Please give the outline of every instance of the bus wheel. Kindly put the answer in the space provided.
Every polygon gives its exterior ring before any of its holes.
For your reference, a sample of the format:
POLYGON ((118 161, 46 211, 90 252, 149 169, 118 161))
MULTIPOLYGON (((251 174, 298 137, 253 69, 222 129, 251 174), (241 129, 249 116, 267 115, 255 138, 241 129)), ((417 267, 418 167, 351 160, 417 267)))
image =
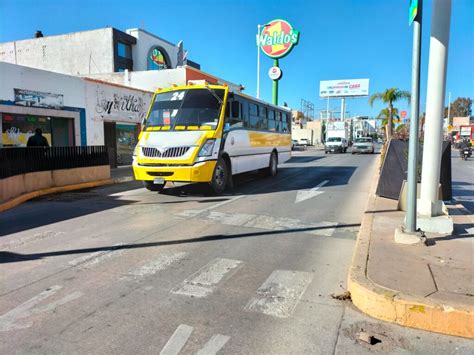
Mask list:
POLYGON ((225 189, 227 184, 228 176, 228 170, 226 162, 221 158, 219 158, 216 164, 212 178, 212 180, 210 183, 210 187, 213 193, 217 194, 221 194, 225 189))
POLYGON ((270 158, 269 167, 265 170, 267 170, 266 172, 268 176, 276 176, 278 171, 278 166, 277 168, 278 162, 277 156, 275 152, 272 152, 270 158))
POLYGON ((143 184, 144 186, 147 190, 155 192, 159 192, 163 190, 165 184, 154 184, 153 181, 143 181, 143 184))

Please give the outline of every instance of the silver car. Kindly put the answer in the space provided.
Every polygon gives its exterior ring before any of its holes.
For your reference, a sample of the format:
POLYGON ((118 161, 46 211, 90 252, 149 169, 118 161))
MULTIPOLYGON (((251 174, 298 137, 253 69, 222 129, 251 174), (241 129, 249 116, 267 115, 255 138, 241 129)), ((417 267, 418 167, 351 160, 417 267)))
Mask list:
POLYGON ((352 154, 359 153, 369 153, 373 154, 374 152, 374 146, 373 139, 370 137, 362 137, 355 139, 354 143, 352 147, 352 154))

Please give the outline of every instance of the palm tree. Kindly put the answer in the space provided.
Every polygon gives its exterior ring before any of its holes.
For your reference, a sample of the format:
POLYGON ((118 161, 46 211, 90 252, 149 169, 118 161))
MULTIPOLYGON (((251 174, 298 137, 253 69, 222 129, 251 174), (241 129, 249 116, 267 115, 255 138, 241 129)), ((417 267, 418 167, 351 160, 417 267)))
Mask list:
POLYGON ((406 99, 409 103, 411 95, 408 91, 400 90, 397 88, 389 88, 382 92, 373 94, 369 99, 370 106, 373 106, 374 102, 379 100, 388 105, 388 110, 387 139, 390 139, 392 136, 392 125, 394 114, 394 110, 393 103, 402 99, 406 99))
MULTIPOLYGON (((386 108, 382 109, 377 117, 378 119, 382 119, 382 125, 385 126, 387 125, 389 117, 390 117, 390 112, 389 108, 386 108)), ((392 118, 396 119, 398 120, 399 118, 398 109, 394 107, 392 110, 392 118)), ((392 130, 393 128, 393 120, 392 122, 392 130)))

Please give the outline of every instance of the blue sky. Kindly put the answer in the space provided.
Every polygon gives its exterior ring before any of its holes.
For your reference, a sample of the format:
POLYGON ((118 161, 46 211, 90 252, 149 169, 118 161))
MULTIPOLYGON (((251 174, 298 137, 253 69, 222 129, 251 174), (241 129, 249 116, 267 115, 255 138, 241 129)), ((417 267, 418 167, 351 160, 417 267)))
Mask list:
MULTIPOLYGON (((408 0, 289 0, 285 1, 229 0, 172 1, 68 0, 58 1, 0 0, 0 42, 31 38, 37 30, 42 30, 45 36, 112 26, 120 30, 141 27, 172 42, 183 41, 191 59, 200 63, 203 70, 233 82, 245 85, 247 94, 256 95, 256 55, 255 35, 258 23, 263 24, 275 18, 284 18, 301 32, 299 43, 289 56, 279 61, 285 77, 280 81, 280 102, 286 101, 291 107, 299 109, 301 98, 314 102, 316 109, 326 109, 326 102, 318 97, 319 80, 369 78, 371 94, 392 86, 410 91, 411 79, 411 62, 412 28, 408 26, 408 0)), ((453 99, 459 96, 474 98, 474 39, 473 28, 474 0, 453 0, 448 68, 447 91, 451 91, 453 99)), ((421 111, 424 112, 432 1, 424 0, 421 96, 421 111)), ((347 108, 351 115, 376 115, 382 107, 381 103, 369 108, 366 98, 348 99, 347 108)), ((271 101, 271 82, 266 73, 272 64, 271 59, 261 55, 261 98, 271 101)), ((340 106, 339 99, 329 102, 332 109, 340 106)), ((398 104, 399 110, 408 109, 407 104, 398 104)))

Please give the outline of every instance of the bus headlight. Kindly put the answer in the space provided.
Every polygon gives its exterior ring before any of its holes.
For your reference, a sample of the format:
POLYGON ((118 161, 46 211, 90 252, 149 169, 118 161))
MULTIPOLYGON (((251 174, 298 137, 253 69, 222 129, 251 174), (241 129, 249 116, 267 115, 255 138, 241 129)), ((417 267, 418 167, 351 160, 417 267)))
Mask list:
POLYGON ((203 145, 200 150, 198 154, 199 157, 207 157, 212 155, 213 147, 214 149, 215 139, 208 139, 203 145))

